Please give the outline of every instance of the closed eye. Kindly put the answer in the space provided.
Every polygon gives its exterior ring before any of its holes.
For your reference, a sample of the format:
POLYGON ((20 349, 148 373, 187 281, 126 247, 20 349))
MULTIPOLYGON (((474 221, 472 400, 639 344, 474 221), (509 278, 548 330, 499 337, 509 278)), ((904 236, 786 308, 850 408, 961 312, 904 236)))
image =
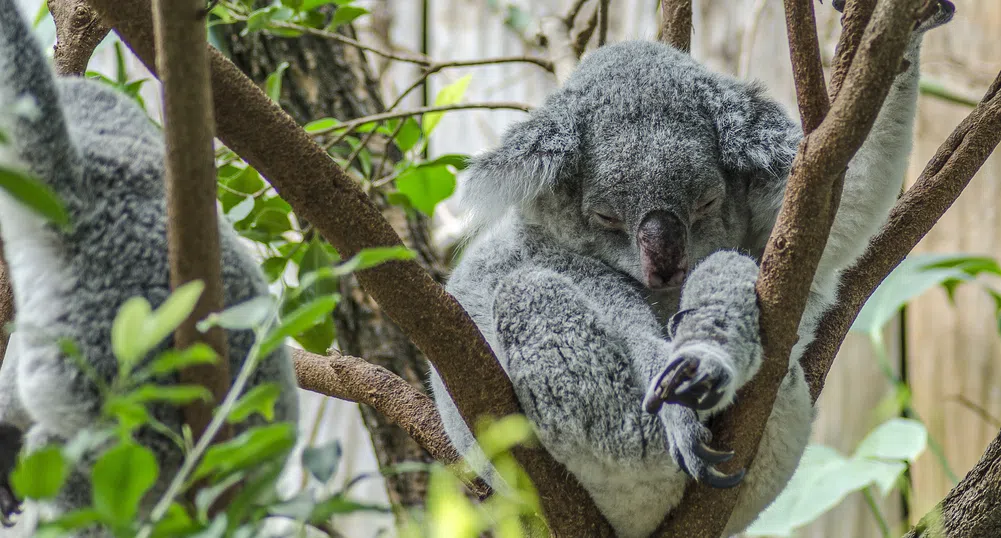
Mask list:
POLYGON ((695 218, 700 218, 705 216, 716 210, 720 204, 722 197, 716 196, 703 203, 696 209, 695 214, 695 218))
POLYGON ((595 220, 601 225, 607 228, 614 229, 622 229, 623 225, 621 219, 618 218, 611 215, 599 212, 593 212, 595 220))

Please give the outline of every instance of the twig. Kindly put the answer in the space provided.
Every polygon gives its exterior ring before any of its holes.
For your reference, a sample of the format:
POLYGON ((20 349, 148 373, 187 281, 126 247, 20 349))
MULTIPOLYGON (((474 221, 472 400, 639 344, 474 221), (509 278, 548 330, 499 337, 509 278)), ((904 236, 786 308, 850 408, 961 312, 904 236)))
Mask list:
POLYGON ((585 25, 572 39, 573 47, 577 57, 580 58, 585 50, 589 41, 597 28, 599 16, 599 10, 596 8, 585 25))
POLYGON ((661 20, 658 35, 658 40, 669 44, 682 51, 690 52, 693 27, 692 8, 692 0, 661 0, 660 5, 661 20))
POLYGON ((826 89, 817 33, 815 15, 813 7, 813 0, 784 0, 787 33, 792 57, 793 74, 797 93, 797 102, 799 109, 804 133, 809 134, 819 125, 826 115, 830 105, 826 89))
POLYGON ((574 4, 571 7, 564 19, 568 28, 572 28, 576 21, 576 19, 584 5, 589 1, 587 0, 575 0, 574 4))
MULTIPOLYGON (((384 368, 356 357, 341 354, 335 351, 326 357, 297 349, 289 349, 294 360, 298 383, 301 388, 324 395, 369 406, 385 416, 391 421, 401 427, 437 461, 449 466, 464 467, 464 460, 452 445, 444 432, 444 426, 432 400, 395 374, 384 368)), ((489 486, 480 480, 466 483, 474 493, 483 499, 490 494, 489 486)))
POLYGON ((609 26, 609 10, 610 0, 600 0, 597 11, 598 15, 598 47, 601 47, 605 45, 607 41, 609 26))
POLYGON ((816 339, 808 346, 802 362, 814 401, 818 398, 837 351, 862 306, 879 284, 931 228, 952 204, 1001 141, 1001 73, 1000 73, 976 109, 969 114, 940 147, 912 187, 905 192, 891 212, 886 224, 870 242, 865 252, 855 265, 843 274, 837 300, 834 306, 823 315, 818 326, 816 339))
MULTIPOLYGON (((269 180, 281 196, 346 258, 366 247, 401 245, 400 238, 370 199, 286 113, 218 51, 209 47, 218 138, 269 180)), ((393 261, 354 273, 361 285, 436 367, 466 423, 474 428, 479 417, 501 417, 521 412, 512 385, 483 337, 460 305, 415 261, 393 261)), ((534 482, 548 523, 555 534, 565 536, 611 536, 611 530, 583 487, 546 451, 537 447, 516 447, 512 453, 534 482)), ((121 2, 114 0, 87 0, 107 24, 111 25, 153 73, 152 32, 148 0, 121 2)))
MULTIPOLYGON (((742 405, 729 407, 712 425, 714 443, 735 451, 734 459, 720 466, 724 473, 751 465, 772 409, 779 385, 787 373, 790 352, 797 338, 797 328, 806 304, 813 277, 825 246, 835 208, 832 202, 832 187, 868 134, 893 81, 914 20, 914 5, 910 0, 889 0, 882 3, 863 39, 864 44, 849 73, 845 94, 838 99, 818 127, 803 139, 793 163, 780 213, 765 250, 757 285, 764 360, 759 371, 737 394, 742 405)), ((717 537, 722 534, 735 504, 741 487, 718 490, 695 482, 655 536, 717 537)), ((810 56, 793 51, 793 62, 809 61, 810 56)), ((790 19, 791 24, 812 24, 812 17, 790 19)), ((800 91, 817 91, 817 86, 808 84, 800 91)), ((808 35, 809 29, 790 29, 808 35)), ((806 73, 811 71, 795 68, 794 72, 806 73)))
MULTIPOLYGON (((214 402, 195 401, 183 407, 184 417, 196 438, 202 436, 211 420, 214 406, 225 398, 229 389, 230 377, 226 335, 222 328, 215 328, 204 334, 196 329, 197 321, 223 308, 223 297, 220 238, 218 230, 213 138, 213 119, 206 28, 201 16, 205 0, 188 0, 181 2, 153 0, 155 35, 157 45, 156 64, 163 83, 163 105, 166 148, 167 245, 172 290, 198 279, 206 286, 194 310, 175 332, 175 347, 182 349, 199 342, 209 344, 220 359, 214 364, 187 367, 180 372, 181 383, 205 386, 213 395, 214 402)), ((230 428, 222 427, 219 441, 230 438, 230 428)))
POLYGON ((842 33, 836 48, 834 64, 832 70, 829 96, 831 101, 836 99, 842 85, 862 40, 864 30, 872 16, 877 0, 850 0, 846 4, 842 18, 842 33))
POLYGON ((310 133, 315 136, 339 131, 343 131, 338 137, 324 144, 325 149, 332 147, 344 139, 349 134, 360 126, 370 123, 402 118, 429 113, 462 110, 485 109, 495 109, 518 110, 524 112, 531 112, 532 106, 523 103, 509 102, 486 102, 482 103, 463 103, 425 107, 396 111, 389 111, 362 117, 325 129, 310 133))
POLYGON ((96 47, 109 32, 109 28, 104 25, 84 0, 47 0, 48 7, 55 23, 57 40, 53 54, 54 66, 57 73, 64 76, 82 76, 96 47))

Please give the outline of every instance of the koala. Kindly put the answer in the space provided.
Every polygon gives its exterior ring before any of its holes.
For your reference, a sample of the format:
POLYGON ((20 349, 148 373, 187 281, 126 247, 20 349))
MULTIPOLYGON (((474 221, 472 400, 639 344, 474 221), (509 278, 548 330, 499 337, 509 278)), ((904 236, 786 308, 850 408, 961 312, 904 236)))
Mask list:
MULTIPOLYGON (((621 538, 647 537, 680 501, 689 479, 722 489, 744 483, 724 536, 741 532, 773 501, 790 479, 806 446, 815 413, 799 358, 813 337, 819 315, 833 301, 840 272, 856 260, 883 221, 901 189, 911 143, 918 88, 918 56, 923 33, 952 19, 954 4, 939 0, 937 13, 916 28, 906 53, 908 68, 897 77, 869 136, 848 167, 840 208, 818 270, 789 365, 756 458, 748 470, 726 475, 715 468, 734 454, 712 448, 707 420, 734 403, 736 391, 754 376, 763 361, 755 284, 764 247, 778 213, 802 129, 758 85, 713 72, 686 54, 660 43, 626 42, 600 48, 585 58, 568 81, 526 120, 508 129, 499 146, 473 159, 463 197, 475 231, 446 286, 479 327, 511 381, 523 411, 532 422, 542 445, 577 478, 621 538)), ((448 435, 467 461, 495 486, 502 486, 459 414, 438 373, 432 370, 430 383, 448 435)))
MULTIPOLYGON (((5 522, 18 506, 6 479, 22 441, 28 452, 48 443, 64 443, 100 418, 102 399, 96 385, 60 347, 59 340, 72 340, 92 372, 107 384, 117 375, 117 362, 112 352, 110 331, 119 307, 132 296, 142 296, 156 308, 170 295, 167 249, 164 171, 165 144, 161 132, 133 100, 96 81, 55 77, 14 0, 0 0, 0 129, 8 136, 0 162, 27 170, 55 192, 64 204, 72 224, 65 230, 45 222, 4 193, 0 193, 0 229, 15 297, 16 323, 0 372, 0 456, 1 470, 0 504, 5 522)), ((225 218, 219 222, 225 305, 232 306, 268 292, 265 279, 225 218)), ((293 364, 284 348, 262 359, 249 385, 277 382, 283 391, 275 407, 275 420, 296 422, 298 410, 293 364)), ((183 460, 181 450, 164 435, 141 429, 137 439, 159 456, 161 482, 146 499, 155 501, 183 460)), ((39 507, 39 513, 55 515, 90 504, 85 468, 72 473, 57 501, 39 507)), ((234 380, 254 342, 253 331, 228 331, 230 370, 234 380)), ((149 412, 178 433, 183 423, 181 408, 162 404, 149 412)), ((173 345, 171 338, 157 352, 173 345)), ((164 383, 177 383, 174 375, 164 383)))

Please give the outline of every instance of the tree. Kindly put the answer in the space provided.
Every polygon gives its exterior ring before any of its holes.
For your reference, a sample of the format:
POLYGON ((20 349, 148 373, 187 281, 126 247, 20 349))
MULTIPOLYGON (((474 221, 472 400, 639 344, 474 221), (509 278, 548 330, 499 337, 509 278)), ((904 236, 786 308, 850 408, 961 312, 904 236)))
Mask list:
MULTIPOLYGON (((766 360, 755 380, 741 393, 742 405, 732 408, 712 426, 715 438, 738 453, 730 465, 745 467, 753 457, 791 349, 808 290, 838 202, 842 173, 871 125, 896 72, 911 26, 934 2, 913 0, 856 0, 847 4, 830 93, 820 65, 812 1, 784 0, 799 103, 806 136, 797 155, 780 219, 769 241, 758 286, 766 360)), ((266 176, 296 212, 346 258, 366 247, 395 245, 401 241, 380 210, 324 152, 221 54, 210 52, 218 137, 266 176)), ((863 259, 845 276, 836 306, 823 317, 819 339, 811 345, 803 362, 814 397, 818 396, 834 356, 850 324, 869 295, 954 200, 1001 139, 1001 75, 976 108, 945 142, 914 186, 899 201, 882 231, 873 239, 863 259)), ((459 307, 416 262, 396 261, 357 273, 360 285, 441 372, 468 424, 481 416, 506 416, 519 410, 511 387, 483 339, 459 307), (470 372, 476 372, 479 384, 469 384, 470 372), (495 390, 477 390, 483 384, 495 390)), ((971 473, 911 535, 938 536, 996 535, 1001 529, 1001 505, 991 501, 998 488, 998 438, 971 473)), ((584 491, 543 449, 520 447, 513 454, 535 483, 553 536, 606 536, 611 532, 584 491)), ((693 484, 680 507, 666 521, 658 536, 718 536, 732 509, 737 490, 714 490, 693 484)), ((148 3, 136 2, 124 7, 108 0, 91 0, 87 3, 152 68, 153 34, 148 3)), ((572 15, 544 24, 556 74, 565 73, 578 54, 570 49, 588 30, 570 35, 582 2, 576 2, 572 15)), ((666 23, 661 35, 686 51, 691 2, 662 0, 666 23)), ((339 358, 343 385, 382 388, 365 361, 339 358)), ((426 448, 442 460, 454 461, 454 451, 441 450, 443 435, 432 422, 407 426, 420 432, 426 448)), ((425 415, 398 413, 420 398, 407 390, 397 394, 382 393, 382 407, 401 421, 425 415)), ((323 359, 307 357, 300 361, 300 379, 307 380, 323 359)), ((344 387, 323 387, 330 394, 344 393, 344 387)), ((598 6, 607 13, 607 1, 598 6)))

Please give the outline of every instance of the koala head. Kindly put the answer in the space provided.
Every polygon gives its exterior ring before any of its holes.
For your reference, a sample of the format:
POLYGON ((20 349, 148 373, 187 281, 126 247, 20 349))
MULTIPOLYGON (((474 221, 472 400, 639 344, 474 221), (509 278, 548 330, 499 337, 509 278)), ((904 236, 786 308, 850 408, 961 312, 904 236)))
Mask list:
POLYGON ((758 86, 710 72, 689 56, 666 45, 647 42, 627 42, 601 48, 586 58, 568 81, 525 121, 510 128, 497 148, 473 160, 463 199, 472 212, 474 227, 487 224, 514 209, 523 220, 574 251, 598 258, 656 291, 681 286, 689 269, 714 251, 725 248, 756 249, 771 229, 800 134, 797 125, 758 86))

